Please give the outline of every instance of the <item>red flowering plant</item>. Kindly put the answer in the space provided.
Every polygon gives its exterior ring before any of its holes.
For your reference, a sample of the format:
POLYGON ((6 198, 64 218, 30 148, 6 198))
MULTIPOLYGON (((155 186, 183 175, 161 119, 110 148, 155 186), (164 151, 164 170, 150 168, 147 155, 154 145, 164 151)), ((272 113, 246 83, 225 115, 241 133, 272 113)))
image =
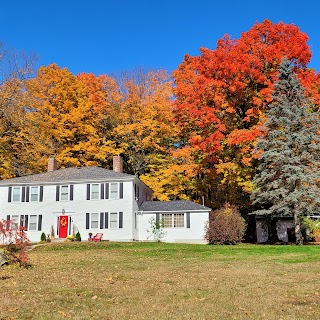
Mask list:
POLYGON ((27 252, 27 248, 29 244, 29 239, 27 238, 27 234, 24 227, 19 225, 15 222, 11 220, 6 220, 0 219, 0 253, 6 261, 7 264, 17 264, 22 267, 28 268, 30 265, 28 256, 27 252))

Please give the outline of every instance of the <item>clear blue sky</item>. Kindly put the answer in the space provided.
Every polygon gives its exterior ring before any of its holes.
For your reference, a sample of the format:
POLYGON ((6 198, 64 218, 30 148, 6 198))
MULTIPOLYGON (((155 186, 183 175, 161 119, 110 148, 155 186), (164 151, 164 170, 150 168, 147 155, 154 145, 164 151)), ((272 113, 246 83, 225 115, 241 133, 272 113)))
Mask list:
POLYGON ((39 58, 37 67, 55 62, 62 67, 67 67, 72 73, 87 72, 111 74, 141 66, 155 69, 162 68, 172 71, 181 63, 184 54, 199 55, 199 47, 215 48, 217 40, 227 33, 237 39, 241 32, 249 30, 256 21, 262 22, 266 18, 275 23, 281 21, 294 24, 309 35, 309 41, 313 54, 312 60, 309 66, 319 71, 320 67, 320 2, 316 0, 293 1, 285 0, 228 0, 123 0, 14 0, 1 1, 0 12, 0 41, 21 50, 35 52, 39 58))

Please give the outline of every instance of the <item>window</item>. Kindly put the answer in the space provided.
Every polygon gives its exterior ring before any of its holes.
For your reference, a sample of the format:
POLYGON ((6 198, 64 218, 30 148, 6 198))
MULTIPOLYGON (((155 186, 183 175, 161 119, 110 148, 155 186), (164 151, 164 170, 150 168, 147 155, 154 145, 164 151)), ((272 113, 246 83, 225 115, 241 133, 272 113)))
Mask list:
POLYGON ((42 231, 42 215, 30 214, 32 215, 11 215, 11 220, 19 225, 24 227, 26 231, 42 231))
POLYGON ((69 186, 67 185, 65 186, 61 186, 61 201, 65 201, 69 200, 69 186))
POLYGON ((20 202, 21 200, 21 187, 13 187, 12 192, 12 202, 20 202))
POLYGON ((99 192, 100 184, 92 184, 91 187, 91 198, 92 200, 96 200, 99 199, 99 192))
POLYGON ((37 231, 37 219, 38 221, 37 217, 38 219, 37 215, 30 215, 29 220, 29 230, 32 231, 37 231))
POLYGON ((19 224, 19 215, 13 215, 12 214, 11 219, 14 223, 19 224))
POLYGON ((119 197, 118 187, 118 183, 110 183, 110 199, 118 199, 119 197))
POLYGON ((110 213, 110 224, 109 224, 111 229, 119 228, 118 227, 118 213, 110 213))
POLYGON ((185 226, 185 214, 183 213, 176 213, 172 214, 162 214, 163 226, 165 228, 184 228, 185 226))
POLYGON ((91 228, 94 229, 98 229, 99 227, 99 213, 91 213, 91 228))
POLYGON ((31 187, 30 194, 30 201, 38 201, 39 199, 39 187, 31 187))
POLYGON ((184 214, 178 213, 180 214, 174 214, 174 228, 183 228, 184 226, 184 214))

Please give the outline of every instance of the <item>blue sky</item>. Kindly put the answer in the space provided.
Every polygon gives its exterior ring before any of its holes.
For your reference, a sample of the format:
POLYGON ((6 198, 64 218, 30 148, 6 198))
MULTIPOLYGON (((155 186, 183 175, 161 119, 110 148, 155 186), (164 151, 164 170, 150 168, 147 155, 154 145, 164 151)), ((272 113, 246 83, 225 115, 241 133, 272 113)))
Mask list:
POLYGON ((91 72, 98 74, 111 74, 141 66, 156 69, 163 68, 171 71, 177 68, 185 53, 198 56, 200 47, 215 48, 217 40, 227 33, 237 39, 241 32, 249 30, 256 21, 262 22, 265 18, 275 22, 293 23, 308 34, 313 56, 309 66, 320 71, 320 36, 319 19, 320 5, 318 0, 293 1, 283 0, 270 0, 266 1, 246 0, 217 1, 213 0, 131 0, 52 0, 17 0, 15 1, 2 1, 0 9, 0 41, 21 50, 35 52, 39 58, 37 66, 44 65, 55 62, 62 67, 67 67, 72 73, 91 72))

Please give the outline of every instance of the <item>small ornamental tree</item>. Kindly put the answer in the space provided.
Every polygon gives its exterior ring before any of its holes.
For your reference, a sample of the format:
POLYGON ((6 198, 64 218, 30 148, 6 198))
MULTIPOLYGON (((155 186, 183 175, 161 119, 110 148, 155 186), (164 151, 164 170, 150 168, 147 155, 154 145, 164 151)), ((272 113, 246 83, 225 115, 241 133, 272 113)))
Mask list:
POLYGON ((265 132, 258 142, 256 148, 257 152, 262 152, 259 159, 260 163, 253 181, 255 188, 252 194, 253 205, 259 205, 261 209, 253 213, 260 215, 266 215, 270 217, 294 217, 296 244, 303 244, 301 229, 301 216, 310 215, 318 212, 320 201, 319 189, 320 173, 320 126, 319 115, 313 111, 313 105, 306 97, 303 89, 293 70, 289 60, 284 59, 279 69, 278 79, 275 84, 271 103, 266 113, 265 132))
POLYGON ((4 220, 0 219, 0 241, 2 249, 2 253, 4 257, 8 264, 18 264, 22 267, 26 268, 30 266, 28 257, 27 252, 27 247, 29 243, 29 240, 25 231, 24 228, 13 221, 9 220, 4 220))
POLYGON ((205 238, 209 244, 235 244, 240 242, 243 238, 246 229, 246 225, 245 221, 241 216, 237 208, 233 205, 226 203, 223 207, 214 211, 210 213, 209 221, 205 229, 205 238))
POLYGON ((160 242, 165 237, 167 233, 163 228, 163 222, 159 220, 157 220, 153 217, 149 219, 150 226, 148 230, 147 228, 147 232, 150 233, 150 236, 148 236, 148 239, 152 236, 155 241, 160 242))

